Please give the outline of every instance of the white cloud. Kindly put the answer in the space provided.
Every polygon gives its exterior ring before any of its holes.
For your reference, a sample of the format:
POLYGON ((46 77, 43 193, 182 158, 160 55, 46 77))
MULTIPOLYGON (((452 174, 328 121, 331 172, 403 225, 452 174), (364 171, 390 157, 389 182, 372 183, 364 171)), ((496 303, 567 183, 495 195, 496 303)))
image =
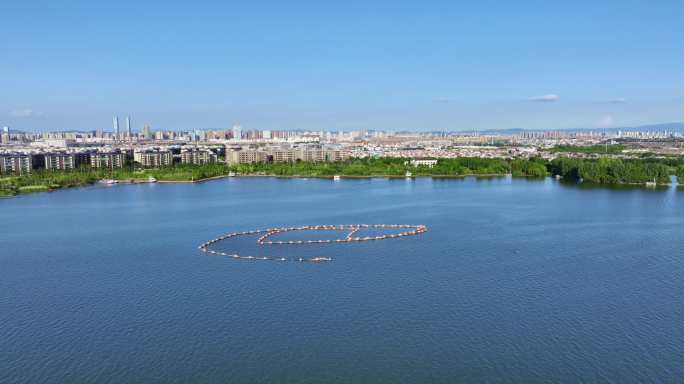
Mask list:
POLYGON ((614 126, 615 122, 613 116, 611 115, 604 115, 598 122, 598 126, 602 128, 608 128, 614 126))
POLYGON ((33 117, 41 115, 40 114, 33 110, 29 108, 23 108, 25 109, 20 109, 12 110, 10 113, 11 116, 21 118, 28 118, 33 117))
POLYGON ((533 102, 555 102, 559 100, 560 98, 558 95, 554 94, 545 94, 547 95, 536 96, 528 98, 528 101, 533 102))
POLYGON ((616 98, 614 99, 608 100, 607 103, 612 104, 624 104, 628 101, 624 98, 616 98))

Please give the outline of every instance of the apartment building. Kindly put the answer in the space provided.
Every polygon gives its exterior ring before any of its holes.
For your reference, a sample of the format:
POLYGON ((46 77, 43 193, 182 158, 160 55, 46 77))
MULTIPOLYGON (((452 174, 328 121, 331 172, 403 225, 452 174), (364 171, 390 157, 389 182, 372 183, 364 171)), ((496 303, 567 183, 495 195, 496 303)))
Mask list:
POLYGON ((21 175, 30 173, 32 169, 32 163, 31 156, 23 154, 0 154, 0 174, 10 174, 21 175))
POLYGON ((266 148, 264 149, 239 149, 227 150, 226 155, 226 161, 230 164, 242 164, 266 162, 293 162, 297 161, 318 162, 332 162, 344 160, 345 157, 340 150, 318 149, 290 149, 266 148))
POLYGON ((125 157, 123 153, 119 152, 94 152, 90 154, 90 164, 92 168, 122 168, 125 162, 125 157))
POLYGON ((155 167, 168 166, 172 165, 173 157, 171 151, 167 150, 136 150, 134 153, 134 161, 138 163, 144 167, 155 167))
POLYGON ((236 149, 232 150, 226 150, 226 162, 229 164, 246 164, 266 162, 267 158, 265 153, 261 151, 255 150, 249 150, 236 149))
POLYGON ((199 149, 182 149, 180 155, 180 159, 182 164, 198 164, 196 165, 215 163, 217 160, 217 156, 212 151, 199 149))
POLYGON ((44 163, 45 169, 50 170, 57 170, 72 169, 76 167, 75 163, 75 159, 73 155, 64 153, 51 153, 44 155, 44 163))

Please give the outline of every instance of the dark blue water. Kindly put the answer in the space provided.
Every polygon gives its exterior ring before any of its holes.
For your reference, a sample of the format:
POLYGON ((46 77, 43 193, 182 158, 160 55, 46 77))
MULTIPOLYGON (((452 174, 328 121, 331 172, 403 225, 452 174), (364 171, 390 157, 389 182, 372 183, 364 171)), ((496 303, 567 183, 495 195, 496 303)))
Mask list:
POLYGON ((49 382, 138 382, 151 383, 220 382, 387 382, 679 382, 684 376, 684 194, 678 191, 588 189, 562 185, 552 180, 493 179, 489 180, 289 180, 245 177, 192 185, 139 185, 85 188, 0 200, 0 383, 49 382), (363 223, 427 224, 429 231, 419 236, 330 248, 334 262, 322 264, 235 261, 198 252, 197 245, 227 232, 293 225, 363 223))

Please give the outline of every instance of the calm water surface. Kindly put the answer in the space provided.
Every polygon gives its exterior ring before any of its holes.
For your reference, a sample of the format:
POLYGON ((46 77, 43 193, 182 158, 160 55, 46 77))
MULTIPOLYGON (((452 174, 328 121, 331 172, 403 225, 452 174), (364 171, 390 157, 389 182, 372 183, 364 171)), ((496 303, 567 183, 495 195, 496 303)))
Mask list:
POLYGON ((113 382, 175 383, 196 382, 387 382, 680 382, 684 376, 684 191, 582 189, 550 180, 493 179, 487 180, 341 180, 243 178, 188 185, 137 185, 85 188, 0 200, 0 382, 113 382), (196 245, 225 233, 276 226, 359 223, 425 223, 430 231, 420 236, 315 250, 335 260, 327 264, 240 262, 199 252, 196 245))

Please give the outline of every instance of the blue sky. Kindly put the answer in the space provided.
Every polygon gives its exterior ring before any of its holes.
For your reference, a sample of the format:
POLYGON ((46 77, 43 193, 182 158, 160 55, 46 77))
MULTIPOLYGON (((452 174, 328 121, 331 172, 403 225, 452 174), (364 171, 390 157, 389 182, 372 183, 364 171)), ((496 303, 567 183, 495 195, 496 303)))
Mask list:
POLYGON ((112 115, 131 115, 136 129, 148 122, 155 129, 222 128, 239 122, 244 128, 339 130, 369 129, 410 130, 461 130, 521 127, 535 129, 623 126, 684 120, 684 1, 471 1, 358 1, 332 2, 318 1, 126 2, 5 0, 0 7, 0 124, 23 130, 110 129, 112 115))

